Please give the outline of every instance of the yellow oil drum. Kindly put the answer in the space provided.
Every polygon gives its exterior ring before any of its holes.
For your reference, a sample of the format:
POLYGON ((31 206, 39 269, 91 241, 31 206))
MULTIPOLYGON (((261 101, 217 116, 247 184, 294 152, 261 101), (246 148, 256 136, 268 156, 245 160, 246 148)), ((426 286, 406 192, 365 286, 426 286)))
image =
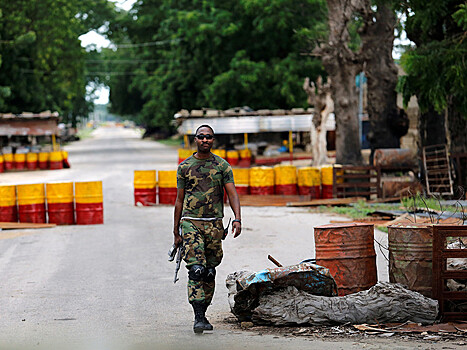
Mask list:
POLYGON ((103 211, 103 187, 101 181, 93 181, 91 182, 75 182, 75 202, 76 220, 76 224, 81 225, 104 224, 103 211))
POLYGON ((310 196, 311 199, 319 199, 320 197, 321 175, 319 167, 303 167, 298 169, 298 179, 297 179, 299 194, 302 195, 310 196))
POLYGON ((36 170, 38 165, 38 155, 37 153, 29 152, 26 156, 26 166, 28 170, 36 170))
POLYGON ((134 195, 135 207, 139 203, 145 206, 150 206, 156 204, 156 170, 134 170, 134 195))
POLYGON ((70 164, 68 160, 68 152, 63 150, 61 152, 62 154, 62 158, 63 168, 67 168, 66 169, 70 168, 70 164))
POLYGON ((332 165, 321 166, 321 185, 322 193, 321 198, 326 199, 333 198, 333 169, 332 165))
POLYGON ((14 154, 14 168, 18 170, 24 170, 26 166, 26 154, 24 153, 19 153, 14 154))
POLYGON ((251 167, 250 170, 250 194, 263 195, 270 195, 274 194, 274 169, 271 167, 251 167))
POLYGON ((2 154, 0 154, 0 173, 3 173, 4 171, 4 159, 2 154))
POLYGON ((38 163, 39 169, 44 170, 48 169, 49 167, 49 153, 47 152, 40 152, 38 155, 38 163))
POLYGON ((158 172, 158 179, 159 191, 158 189, 159 197, 159 204, 175 204, 177 193, 177 175, 175 170, 162 170, 158 172))
POLYGON ((250 169, 246 168, 233 168, 233 171, 235 186, 238 194, 249 194, 249 184, 250 180, 249 177, 250 169))
POLYGON ((212 152, 212 153, 224 159, 226 159, 226 151, 222 149, 214 149, 210 151, 212 152))
POLYGON ((16 197, 16 187, 13 185, 0 185, 0 222, 17 222, 18 220, 17 214, 16 197))
POLYGON ((54 170, 59 169, 63 169, 63 159, 62 152, 60 151, 54 151, 49 153, 49 169, 54 170))
POLYGON ((73 182, 54 182, 46 184, 46 193, 48 217, 48 222, 57 224, 58 225, 70 225, 74 224, 74 205, 73 182))
POLYGON ((297 170, 295 166, 291 165, 277 165, 272 169, 274 169, 275 185, 275 193, 283 195, 297 195, 297 170))
POLYGON ((45 191, 44 184, 31 184, 17 185, 18 214, 19 218, 19 222, 32 223, 46 223, 45 191))
POLYGON ((190 157, 194 152, 194 151, 190 149, 185 149, 182 148, 178 149, 178 162, 179 164, 184 160, 190 157))
POLYGON ((7 170, 12 170, 14 167, 14 157, 12 153, 5 153, 4 155, 3 153, 4 163, 4 169, 7 170))
POLYGON ((239 161, 239 152, 236 150, 230 150, 226 152, 226 159, 228 163, 232 166, 234 166, 238 165, 239 161))
POLYGON ((252 154, 250 150, 248 149, 244 149, 239 151, 240 160, 239 161, 238 166, 243 167, 249 167, 251 166, 252 158, 252 154))

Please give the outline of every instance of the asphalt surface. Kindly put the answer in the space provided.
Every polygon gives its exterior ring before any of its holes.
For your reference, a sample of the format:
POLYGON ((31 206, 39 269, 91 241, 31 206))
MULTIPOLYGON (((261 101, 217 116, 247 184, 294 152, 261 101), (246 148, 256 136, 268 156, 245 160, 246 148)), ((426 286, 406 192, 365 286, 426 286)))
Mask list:
MULTIPOLYGON (((340 218, 322 214, 311 213, 305 208, 243 207, 243 234, 235 240, 230 235, 224 243, 225 259, 218 270, 216 294, 208 314, 215 328, 214 332, 199 336, 192 333, 192 310, 187 301, 186 283, 187 277, 183 266, 180 272, 180 281, 173 285, 173 264, 167 263, 167 252, 172 242, 173 208, 169 206, 137 207, 133 206, 133 171, 149 169, 166 170, 177 169, 177 150, 153 141, 141 140, 136 130, 119 128, 100 128, 93 133, 93 137, 67 146, 71 169, 0 174, 0 184, 17 184, 68 180, 73 181, 102 180, 104 188, 104 225, 64 226, 46 229, 0 231, 0 348, 129 349, 218 349, 223 347, 231 349, 361 349, 411 349, 420 345, 398 340, 379 339, 356 342, 349 339, 326 341, 258 334, 241 330, 225 321, 230 317, 225 279, 228 273, 239 270, 255 271, 272 266, 266 257, 269 253, 286 266, 314 256, 313 227, 340 218)), ((387 263, 378 251, 379 280, 387 280, 387 263)), ((376 238, 386 244, 384 234, 377 232, 376 238)), ((226 218, 233 216, 230 208, 225 208, 226 218)))

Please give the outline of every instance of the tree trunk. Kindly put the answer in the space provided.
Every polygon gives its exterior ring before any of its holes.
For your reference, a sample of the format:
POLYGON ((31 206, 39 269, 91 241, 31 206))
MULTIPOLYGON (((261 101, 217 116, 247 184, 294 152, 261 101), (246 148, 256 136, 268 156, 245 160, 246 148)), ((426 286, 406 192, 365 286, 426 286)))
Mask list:
POLYGON ((380 148, 400 148, 400 138, 408 132, 409 121, 405 113, 400 113, 397 107, 397 98, 396 87, 398 79, 398 72, 392 56, 396 18, 394 11, 386 5, 379 5, 376 12, 369 12, 370 18, 366 19, 367 24, 361 34, 365 59, 364 71, 368 82, 368 113, 370 124, 370 131, 368 136, 371 146, 370 164, 372 164, 374 150, 380 148))
POLYGON ((355 14, 365 8, 370 6, 369 1, 365 0, 356 1, 352 0, 327 0, 329 36, 325 44, 315 49, 316 53, 322 57, 323 64, 332 81, 331 85, 336 119, 336 163, 343 164, 358 164, 362 162, 361 149, 359 137, 358 104, 358 95, 355 83, 355 77, 362 69, 362 55, 354 52, 349 48, 350 38, 348 27, 349 23, 354 20, 355 14))

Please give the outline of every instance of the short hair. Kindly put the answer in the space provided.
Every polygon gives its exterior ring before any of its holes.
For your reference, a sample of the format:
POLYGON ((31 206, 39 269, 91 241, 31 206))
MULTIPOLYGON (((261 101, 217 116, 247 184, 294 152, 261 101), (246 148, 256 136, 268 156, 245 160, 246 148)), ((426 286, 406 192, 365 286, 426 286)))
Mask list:
POLYGON ((205 128, 209 128, 212 131, 213 135, 215 134, 213 128, 210 126, 206 124, 200 126, 196 129, 195 134, 196 135, 198 134, 198 130, 205 127, 205 128))

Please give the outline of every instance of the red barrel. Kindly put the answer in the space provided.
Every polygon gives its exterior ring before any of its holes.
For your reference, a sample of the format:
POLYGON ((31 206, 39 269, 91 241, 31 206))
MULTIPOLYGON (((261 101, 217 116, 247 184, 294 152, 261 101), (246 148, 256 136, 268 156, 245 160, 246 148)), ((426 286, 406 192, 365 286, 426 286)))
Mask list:
POLYGON ((24 170, 26 167, 26 154, 22 153, 17 153, 15 154, 14 155, 14 165, 15 169, 20 170, 24 170))
POLYGON ((158 178, 159 190, 158 188, 159 196, 159 204, 169 204, 174 205, 176 200, 177 192, 177 178, 175 169, 168 171, 158 171, 158 178))
POLYGON ((14 157, 12 153, 6 153, 3 155, 4 159, 4 169, 7 170, 12 170, 14 167, 14 157))
POLYGON ((238 164, 239 162, 239 152, 236 150, 230 150, 226 152, 226 159, 228 163, 232 166, 234 166, 238 164))
POLYGON ((55 152, 50 152, 49 157, 49 168, 52 170, 63 169, 63 159, 62 152, 60 151, 53 151, 55 152))
POLYGON ((248 149, 244 149, 239 151, 240 160, 239 161, 238 166, 243 167, 250 167, 252 162, 252 158, 251 151, 248 149))
POLYGON ((3 155, 0 154, 0 173, 3 173, 4 171, 4 160, 3 155))
POLYGON ((0 187, 0 222, 18 222, 17 216, 16 197, 16 189, 14 185, 4 185, 0 187))
POLYGON ((377 281, 376 254, 374 248, 374 228, 372 224, 358 223, 341 223, 318 226, 314 228, 314 232, 316 252, 316 263, 329 269, 338 286, 340 296, 354 293, 371 288, 377 281))
POLYGON ((298 187, 300 195, 306 195, 310 196, 310 199, 320 199, 320 186, 321 184, 320 169, 316 167, 304 167, 298 169, 298 187))
POLYGON ((194 152, 193 150, 189 149, 178 149, 178 162, 179 164, 184 160, 190 157, 194 152))
POLYGON ((70 225, 74 224, 74 215, 73 192, 73 182, 67 182, 63 183, 46 183, 46 192, 48 215, 48 222, 57 224, 58 225, 70 225))
POLYGON ((48 169, 49 165, 49 153, 47 152, 40 152, 38 156, 39 163, 38 161, 38 163, 39 169, 44 170, 48 169))
POLYGON ((275 191, 276 194, 285 195, 297 195, 297 171, 295 166, 291 165, 274 165, 275 191))
POLYGON ((322 193, 321 198, 326 199, 334 198, 333 197, 333 167, 330 165, 326 166, 322 166, 321 169, 321 187, 322 193))
POLYGON ((19 222, 32 223, 46 223, 45 193, 44 184, 32 184, 28 185, 17 185, 18 210, 19 222))
POLYGON ((36 170, 38 165, 38 157, 37 153, 33 153, 31 152, 27 154, 26 159, 26 165, 28 170, 36 170))
POLYGON ((94 182, 76 182, 75 185, 76 218, 76 224, 81 225, 102 224, 104 223, 103 212, 103 200, 102 181, 96 181, 94 182))
POLYGON ((270 195, 274 194, 274 172, 273 168, 267 167, 254 167, 250 169, 250 175, 249 179, 250 183, 250 194, 255 195, 270 195))
POLYGON ((244 194, 248 194, 250 193, 249 188, 249 169, 247 168, 233 168, 233 173, 235 185, 237 192, 239 195, 244 194))
POLYGON ((135 206, 141 204, 144 206, 149 206, 153 205, 157 203, 156 194, 157 194, 156 187, 156 170, 134 170, 134 196, 135 206))

